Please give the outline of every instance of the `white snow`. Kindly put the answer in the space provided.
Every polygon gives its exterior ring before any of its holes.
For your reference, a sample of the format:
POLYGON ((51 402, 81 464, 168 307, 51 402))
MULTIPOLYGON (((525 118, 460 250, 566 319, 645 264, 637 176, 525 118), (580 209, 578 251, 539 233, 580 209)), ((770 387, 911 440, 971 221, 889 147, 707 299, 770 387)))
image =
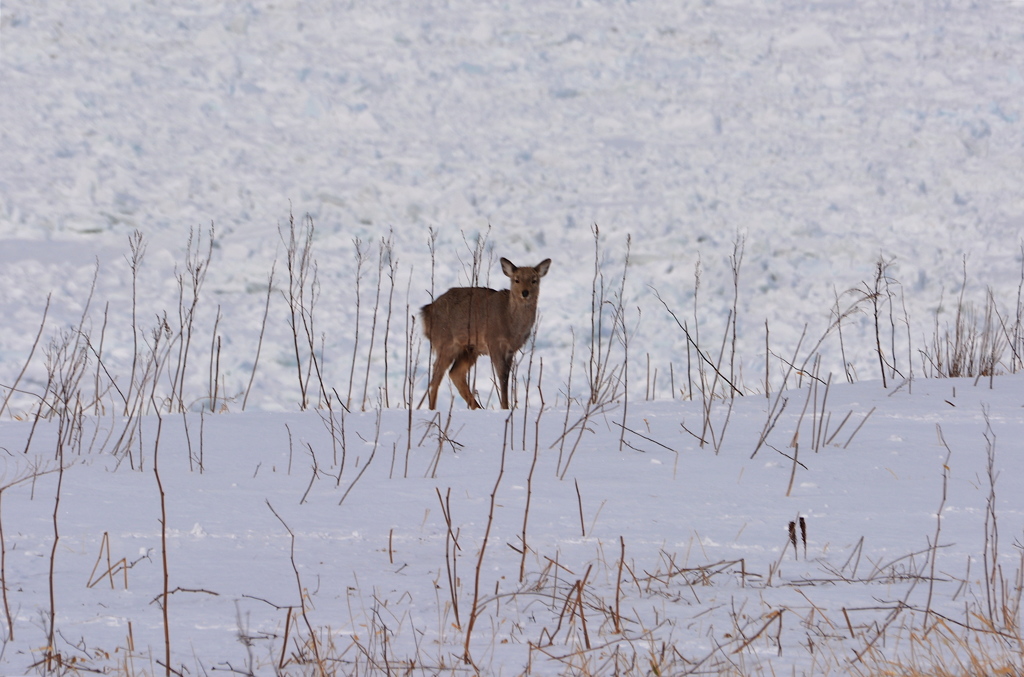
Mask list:
MULTIPOLYGON (((469 642, 475 669, 487 674, 621 672, 781 674, 868 673, 890 661, 962 660, 969 650, 1012 659, 1019 644, 1022 511, 1024 380, 1010 372, 989 380, 923 378, 935 328, 952 324, 961 287, 981 322, 987 290, 1010 331, 1019 320, 1022 250, 1024 4, 951 2, 398 2, 16 2, 0 4, 0 399, 0 519, 8 609, 0 615, 0 673, 44 672, 53 600, 57 654, 83 668, 144 674, 164 672, 162 535, 166 536, 169 636, 175 671, 314 674, 313 637, 325 672, 460 671, 476 583, 479 612, 469 642), (472 249, 482 242, 481 285, 504 286, 497 256, 530 265, 553 258, 541 295, 536 346, 520 366, 517 411, 407 411, 424 393, 428 348, 407 318, 445 288, 473 283, 472 249), (303 411, 287 302, 286 242, 291 214, 300 233, 311 218, 317 279, 313 339, 325 388, 354 406, 343 418, 333 397, 334 431, 313 376, 312 409, 303 411), (174 350, 141 419, 125 416, 134 364, 145 364, 158 325, 178 331, 190 270, 211 252, 196 310, 180 410, 169 411, 174 350), (628 403, 619 395, 562 438, 584 411, 596 256, 606 293, 602 339, 613 367, 628 361, 628 403), (82 416, 36 418, 62 338, 89 338, 87 370, 76 386, 82 416), (685 400, 697 361, 670 309, 714 359, 723 352, 745 396, 715 400, 707 445, 698 444, 706 413, 700 394, 685 400), (836 311, 873 286, 878 257, 889 261, 880 323, 888 369, 884 388, 868 304, 828 332, 836 311), (832 377, 827 402, 806 373, 787 380, 786 407, 753 457, 793 354, 798 364, 832 377), (978 631, 978 616, 991 619, 993 593, 1015 602, 1016 645, 978 631), (807 550, 787 548, 787 526, 805 518, 807 550), (164 532, 154 468, 158 457, 167 501, 164 532), (628 353, 612 316, 619 305, 628 331, 628 353), (404 382, 409 355, 417 368, 411 397, 404 382), (443 513, 448 507, 459 548, 453 551, 443 513), (998 478, 990 512, 989 452, 998 478), (142 235, 136 276, 129 240, 142 235), (736 338, 723 341, 735 300, 736 338), (518 553, 529 500, 526 559, 518 553), (1007 587, 985 578, 995 563, 1007 587), (765 398, 766 340, 771 396, 765 398)), ((481 361, 480 401, 496 405, 481 361)))
MULTIPOLYGON (((345 434, 334 445, 321 413, 189 415, 192 451, 204 464, 192 466, 180 417, 165 416, 158 458, 166 499, 170 637, 176 669, 270 672, 284 657, 286 674, 313 672, 309 629, 337 672, 415 665, 426 671, 459 670, 476 580, 480 576, 479 616, 470 644, 476 667, 487 674, 530 669, 542 674, 570 672, 572 666, 601 672, 651 659, 675 674, 706 658, 717 672, 739 665, 746 673, 866 670, 876 662, 856 660, 897 605, 905 614, 887 632, 881 658, 909 660, 901 645, 926 609, 964 623, 964 605, 981 613, 986 608, 984 570, 988 435, 995 465, 1000 567, 1013 586, 1024 516, 1016 489, 1024 465, 1017 441, 1024 432, 1024 378, 1004 375, 989 387, 966 380, 920 380, 897 391, 866 383, 834 388, 821 415, 830 416, 826 437, 848 411, 853 420, 817 452, 802 444, 790 495, 792 435, 813 436, 811 416, 799 417, 806 390, 788 392, 789 406, 756 457, 750 458, 766 421, 766 398, 749 396, 736 400, 719 454, 680 431, 680 423, 700 420, 700 402, 665 401, 633 404, 626 419, 618 407, 592 419, 574 456, 575 432, 561 446, 565 410, 537 412, 453 411, 449 425, 454 447, 437 439, 429 413, 394 410, 345 416, 345 434), (583 618, 564 612, 575 584, 586 576, 583 618), (802 518, 807 526, 807 547, 787 547, 787 524, 802 518), (938 509, 943 508, 934 586, 929 584, 929 559, 938 509), (444 511, 449 510, 459 549, 447 544, 444 511), (458 627, 447 576, 457 576, 458 627), (872 419, 854 434, 854 426, 874 408, 872 419), (524 520, 529 554, 520 557, 524 520), (620 450, 620 422, 630 429, 620 450), (674 652, 656 659, 663 642, 674 652), (617 603, 622 632, 613 628, 617 603), (781 627, 768 622, 782 610, 781 627)), ((163 591, 159 496, 153 468, 154 417, 148 417, 136 447, 113 454, 100 448, 65 449, 54 576, 59 652, 88 666, 153 671, 165 645, 158 599, 163 591)), ((8 455, 2 501, 7 583, 15 634, 2 654, 6 671, 28 671, 45 653, 55 487, 55 424, 40 425, 26 454, 29 422, 3 422, 0 431, 8 455)), ((117 431, 124 418, 89 419, 85 439, 92 439, 94 425, 117 431)), ((728 404, 713 407, 713 423, 721 432, 728 404)))

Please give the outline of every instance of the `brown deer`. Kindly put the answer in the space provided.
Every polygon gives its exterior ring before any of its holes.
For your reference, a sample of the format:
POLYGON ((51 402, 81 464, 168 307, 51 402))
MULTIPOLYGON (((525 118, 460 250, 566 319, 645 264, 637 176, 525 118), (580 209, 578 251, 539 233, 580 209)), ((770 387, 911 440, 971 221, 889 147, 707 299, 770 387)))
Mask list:
POLYGON ((511 288, 499 291, 480 287, 465 287, 449 289, 432 303, 422 307, 421 314, 424 332, 431 345, 435 360, 428 389, 429 406, 431 410, 436 408, 437 390, 445 371, 449 369, 450 378, 470 409, 481 408, 468 384, 468 372, 480 355, 488 355, 498 382, 502 409, 509 409, 508 381, 515 354, 526 343, 535 321, 540 278, 547 274, 551 261, 547 258, 535 267, 518 267, 501 257, 502 272, 511 279, 511 288))

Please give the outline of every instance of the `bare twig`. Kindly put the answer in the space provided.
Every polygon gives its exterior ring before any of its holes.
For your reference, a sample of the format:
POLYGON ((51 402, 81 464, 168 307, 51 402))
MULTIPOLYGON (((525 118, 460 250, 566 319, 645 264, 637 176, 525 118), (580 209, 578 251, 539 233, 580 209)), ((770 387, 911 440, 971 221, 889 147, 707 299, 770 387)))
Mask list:
POLYGON ((466 626, 463 660, 467 665, 474 665, 470 650, 471 637, 479 612, 480 586, 480 580, 483 562, 495 514, 497 493, 504 474, 506 452, 509 444, 508 440, 512 419, 512 412, 505 420, 505 430, 499 470, 490 498, 490 505, 487 522, 481 545, 474 576, 474 590, 469 619, 466 626))
POLYGON ((270 300, 272 293, 277 261, 275 260, 272 265, 271 271, 268 277, 266 302, 258 340, 256 352, 250 377, 243 399, 242 408, 244 412, 255 377, 258 365, 269 312, 270 300))

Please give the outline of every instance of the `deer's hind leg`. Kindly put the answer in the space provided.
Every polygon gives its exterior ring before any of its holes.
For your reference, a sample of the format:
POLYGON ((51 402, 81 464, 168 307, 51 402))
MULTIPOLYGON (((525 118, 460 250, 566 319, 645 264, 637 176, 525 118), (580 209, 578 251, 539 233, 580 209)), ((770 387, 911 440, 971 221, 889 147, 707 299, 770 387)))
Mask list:
POLYGON ((453 362, 453 358, 450 353, 444 352, 437 352, 432 367, 431 378, 428 387, 428 401, 430 410, 436 410, 437 391, 441 381, 445 373, 453 362))
POLYGON ((510 409, 509 392, 509 384, 511 368, 514 356, 501 353, 490 355, 493 371, 496 378, 496 384, 499 391, 501 408, 506 409, 510 409))
POLYGON ((467 403, 470 409, 478 409, 480 406, 475 397, 468 383, 468 372, 474 364, 477 358, 477 354, 474 348, 468 347, 456 357, 450 370, 449 375, 459 393, 467 403))

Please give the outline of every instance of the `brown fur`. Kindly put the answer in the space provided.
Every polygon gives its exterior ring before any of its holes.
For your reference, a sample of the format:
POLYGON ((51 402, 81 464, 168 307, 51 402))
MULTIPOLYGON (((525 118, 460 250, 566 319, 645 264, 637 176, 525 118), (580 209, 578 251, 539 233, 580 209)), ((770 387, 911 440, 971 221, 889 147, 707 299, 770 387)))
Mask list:
POLYGON ((525 344, 535 321, 540 279, 548 273, 550 258, 533 267, 518 267, 503 257, 501 261, 503 273, 511 279, 511 288, 499 291, 480 287, 452 288, 421 309, 424 332, 430 343, 435 359, 428 389, 429 409, 436 409, 437 390, 446 369, 459 393, 472 410, 480 407, 468 383, 468 373, 479 355, 489 355, 498 382, 502 409, 509 409, 508 381, 515 354, 525 344))

